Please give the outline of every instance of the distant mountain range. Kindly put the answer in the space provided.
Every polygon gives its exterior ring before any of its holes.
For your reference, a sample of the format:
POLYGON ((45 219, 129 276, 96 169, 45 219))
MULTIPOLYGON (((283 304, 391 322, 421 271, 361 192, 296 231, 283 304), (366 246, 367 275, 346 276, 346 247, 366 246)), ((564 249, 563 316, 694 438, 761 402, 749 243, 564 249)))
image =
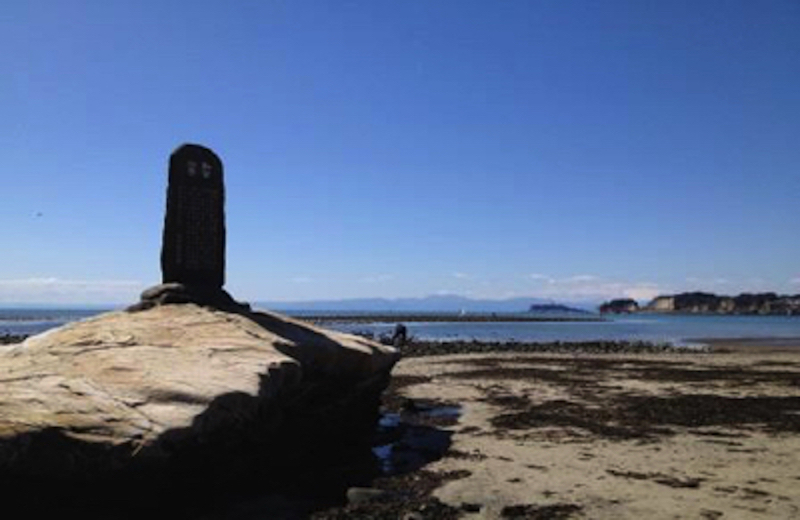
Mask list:
MULTIPOLYGON (((551 300, 530 297, 495 300, 491 299, 473 299, 456 295, 434 295, 420 298, 398 298, 394 299, 376 298, 306 301, 286 302, 256 302, 255 306, 279 311, 346 312, 459 312, 482 313, 543 312, 554 312, 553 307, 558 305, 551 300)), ((576 304, 570 306, 573 310, 579 312, 594 308, 595 304, 576 304)), ((564 307, 560 310, 571 308, 564 307)))

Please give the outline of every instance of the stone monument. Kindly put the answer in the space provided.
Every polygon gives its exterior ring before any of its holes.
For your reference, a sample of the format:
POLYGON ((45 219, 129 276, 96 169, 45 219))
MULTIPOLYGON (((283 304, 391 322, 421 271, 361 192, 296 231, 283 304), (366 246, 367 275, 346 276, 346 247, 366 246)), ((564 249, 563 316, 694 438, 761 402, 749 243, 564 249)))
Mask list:
POLYGON ((133 311, 149 308, 155 305, 173 303, 193 303, 231 309, 247 309, 248 305, 235 302, 223 288, 225 281, 225 245, 224 178, 222 160, 208 148, 194 144, 183 144, 170 155, 166 209, 161 256, 162 283, 143 292, 140 303, 128 308, 133 311))
POLYGON ((162 279, 163 283, 175 282, 219 290, 224 286, 225 252, 224 192, 222 161, 209 149, 195 144, 185 144, 173 152, 170 158, 166 210, 161 257, 162 279))

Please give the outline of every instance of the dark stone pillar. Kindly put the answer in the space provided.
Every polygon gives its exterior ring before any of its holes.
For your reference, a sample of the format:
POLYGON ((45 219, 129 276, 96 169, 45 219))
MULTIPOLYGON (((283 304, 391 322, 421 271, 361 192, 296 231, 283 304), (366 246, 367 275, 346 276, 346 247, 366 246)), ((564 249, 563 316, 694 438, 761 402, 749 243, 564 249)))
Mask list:
POLYGON ((175 282, 208 290, 221 289, 225 282, 225 236, 223 168, 221 160, 208 148, 192 144, 185 144, 174 151, 170 158, 167 203, 161 255, 162 278, 164 283, 175 282))

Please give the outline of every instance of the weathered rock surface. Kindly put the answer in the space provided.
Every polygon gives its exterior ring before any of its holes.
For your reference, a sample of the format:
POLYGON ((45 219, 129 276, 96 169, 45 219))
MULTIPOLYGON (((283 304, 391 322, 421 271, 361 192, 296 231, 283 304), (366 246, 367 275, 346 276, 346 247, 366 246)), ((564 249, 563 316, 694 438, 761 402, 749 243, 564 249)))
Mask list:
POLYGON ((146 289, 142 294, 139 302, 131 306, 126 310, 134 312, 148 309, 160 305, 183 303, 193 303, 203 306, 231 312, 247 312, 251 310, 249 304, 238 302, 225 290, 211 286, 202 286, 186 284, 178 282, 166 282, 146 289))
MULTIPOLYGON (((0 476, 17 475, 41 477, 91 477, 133 468, 157 468, 205 450, 220 454, 220 447, 250 442, 267 442, 288 422, 310 428, 316 422, 308 418, 337 407, 352 414, 344 421, 377 413, 378 398, 399 355, 394 349, 354 336, 325 330, 270 312, 227 312, 193 304, 161 305, 136 312, 111 312, 32 337, 0 354, 0 476)), ((315 424, 319 430, 336 429, 332 425, 315 424)))

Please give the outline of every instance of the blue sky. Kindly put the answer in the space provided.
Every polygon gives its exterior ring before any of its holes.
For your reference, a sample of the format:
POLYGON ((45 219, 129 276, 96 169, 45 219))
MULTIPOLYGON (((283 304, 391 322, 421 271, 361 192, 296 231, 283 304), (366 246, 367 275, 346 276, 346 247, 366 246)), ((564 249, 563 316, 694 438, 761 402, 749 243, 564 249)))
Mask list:
POLYGON ((538 296, 569 301, 702 289, 725 293, 761 290, 800 293, 800 2, 789 1, 406 1, 205 2, 145 1, 46 2, 10 0, 0 13, 0 147, 3 202, 0 206, 0 302, 109 303, 134 301, 141 289, 160 281, 159 261, 168 156, 181 142, 203 143, 218 152, 226 167, 228 243, 227 288, 241 300, 295 300, 453 293, 476 297, 538 296))

